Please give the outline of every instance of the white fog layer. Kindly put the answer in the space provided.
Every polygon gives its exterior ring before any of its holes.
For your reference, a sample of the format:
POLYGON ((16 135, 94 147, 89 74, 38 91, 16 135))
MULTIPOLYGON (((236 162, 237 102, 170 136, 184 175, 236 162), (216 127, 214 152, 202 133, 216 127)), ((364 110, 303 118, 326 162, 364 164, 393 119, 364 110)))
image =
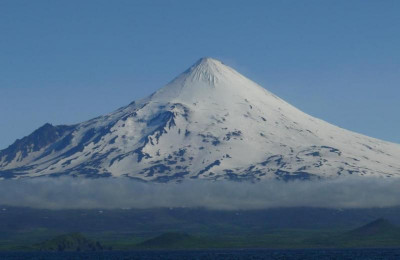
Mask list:
POLYGON ((197 180, 178 183, 144 183, 125 178, 111 178, 89 179, 62 177, 58 178, 44 178, 12 180, 4 180, 0 182, 0 189, 2 193, 0 200, 0 205, 55 209, 64 209, 101 208, 105 209, 128 208, 187 207, 230 210, 243 209, 262 209, 278 207, 312 207, 335 208, 356 208, 389 207, 400 205, 400 179, 365 177, 345 177, 332 180, 310 181, 295 181, 287 182, 271 180, 254 183, 246 182, 218 181, 214 182, 197 180))

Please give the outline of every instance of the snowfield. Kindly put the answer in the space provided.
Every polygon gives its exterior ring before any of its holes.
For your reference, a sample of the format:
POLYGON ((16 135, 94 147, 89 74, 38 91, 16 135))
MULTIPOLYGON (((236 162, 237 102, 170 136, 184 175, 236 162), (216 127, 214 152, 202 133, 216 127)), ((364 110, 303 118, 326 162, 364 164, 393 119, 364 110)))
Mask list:
POLYGON ((73 126, 53 126, 47 123, 29 136, 17 141, 6 149, 0 152, 0 178, 13 178, 68 175, 94 178, 111 176, 116 177, 124 176, 145 181, 167 182, 188 179, 230 180, 297 179, 324 179, 350 175, 361 176, 400 177, 400 145, 375 139, 340 128, 304 113, 219 61, 209 58, 203 58, 168 84, 150 96, 121 108, 112 113, 73 126))

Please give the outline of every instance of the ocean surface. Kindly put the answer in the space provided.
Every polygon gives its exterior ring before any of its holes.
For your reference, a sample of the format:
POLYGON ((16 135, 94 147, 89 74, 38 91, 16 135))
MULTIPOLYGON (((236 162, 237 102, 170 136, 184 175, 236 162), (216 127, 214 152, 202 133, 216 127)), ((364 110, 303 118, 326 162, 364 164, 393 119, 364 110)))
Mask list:
POLYGON ((281 250, 267 250, 255 249, 253 250, 247 249, 245 250, 202 250, 180 251, 166 251, 162 250, 156 251, 128 251, 92 252, 62 252, 58 253, 48 252, 0 252, 0 259, 146 259, 226 259, 278 259, 330 259, 361 259, 365 260, 374 259, 400 259, 400 249, 339 249, 341 250, 329 249, 281 250))

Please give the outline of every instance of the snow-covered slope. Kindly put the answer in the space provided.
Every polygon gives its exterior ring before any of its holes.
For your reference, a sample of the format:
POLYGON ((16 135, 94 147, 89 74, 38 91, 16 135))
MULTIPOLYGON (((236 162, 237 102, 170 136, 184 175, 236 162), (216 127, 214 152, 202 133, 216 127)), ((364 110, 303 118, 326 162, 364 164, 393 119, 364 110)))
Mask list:
POLYGON ((8 148, 0 152, 0 177, 13 178, 49 175, 75 175, 91 177, 112 176, 126 176, 148 181, 177 181, 187 178, 258 180, 267 178, 292 179, 332 178, 351 174, 355 175, 395 177, 400 176, 400 145, 386 142, 345 130, 308 115, 297 109, 219 61, 209 58, 203 58, 167 85, 149 97, 121 108, 114 112, 73 126, 54 126, 47 124, 29 136, 17 141, 8 148))

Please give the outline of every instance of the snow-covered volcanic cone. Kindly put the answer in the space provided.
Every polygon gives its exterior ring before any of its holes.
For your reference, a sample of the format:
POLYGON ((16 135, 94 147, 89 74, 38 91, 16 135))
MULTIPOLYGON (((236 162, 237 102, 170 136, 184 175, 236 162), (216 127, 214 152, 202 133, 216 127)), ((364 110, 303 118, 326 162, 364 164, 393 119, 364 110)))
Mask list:
POLYGON ((270 178, 295 179, 333 178, 348 175, 395 177, 400 176, 400 145, 375 139, 340 128, 304 113, 219 61, 209 58, 203 58, 167 85, 148 97, 121 108, 114 112, 79 124, 68 126, 54 126, 47 124, 0 152, 0 177, 7 178, 72 175, 89 177, 126 176, 147 181, 179 181, 185 179, 212 179, 257 180, 270 178))

